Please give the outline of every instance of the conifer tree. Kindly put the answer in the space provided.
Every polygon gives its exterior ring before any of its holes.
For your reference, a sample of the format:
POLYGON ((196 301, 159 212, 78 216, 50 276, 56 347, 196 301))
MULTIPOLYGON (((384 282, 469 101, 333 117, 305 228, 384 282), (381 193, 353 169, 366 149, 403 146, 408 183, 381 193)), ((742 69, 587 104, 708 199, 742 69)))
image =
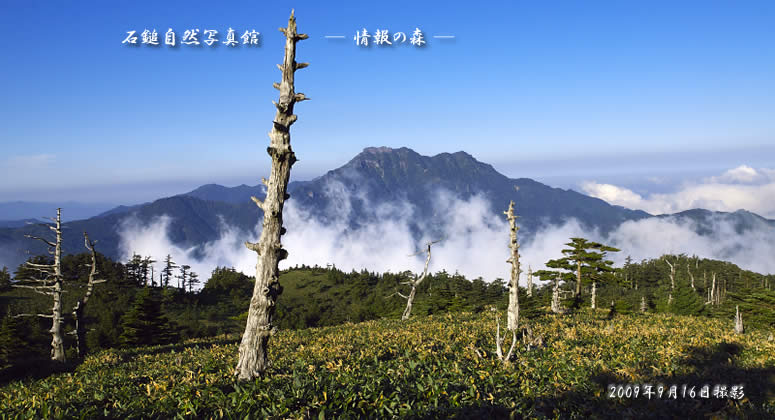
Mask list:
POLYGON ((131 308, 122 319, 122 333, 120 338, 123 343, 129 345, 147 345, 160 344, 168 342, 174 337, 170 323, 163 313, 162 308, 161 300, 156 291, 150 288, 144 288, 139 291, 131 308))
MULTIPOLYGON (((565 271, 560 274, 565 282, 575 281, 575 297, 580 296, 583 283, 604 282, 612 281, 614 271, 613 262, 605 259, 605 253, 610 252, 618 252, 618 249, 581 238, 571 238, 571 242, 564 244, 569 247, 561 251, 565 257, 548 261, 546 267, 565 271)), ((541 278, 547 280, 556 275, 551 271, 545 269, 535 273, 541 278)))
POLYGON ((161 276, 162 276, 161 281, 164 288, 169 287, 170 280, 173 276, 174 268, 178 267, 172 259, 171 255, 169 254, 165 257, 164 264, 164 268, 162 269, 161 276))
POLYGON ((7 267, 4 266, 0 272, 0 291, 10 289, 11 287, 11 277, 7 267))
POLYGON ((7 312, 0 321, 0 370, 5 366, 22 364, 26 362, 42 360, 49 356, 46 350, 46 344, 50 339, 39 326, 39 321, 33 317, 20 317, 11 315, 11 311, 9 307, 7 312))
POLYGON ((178 288, 180 288, 184 290, 188 280, 188 272, 191 267, 188 265, 182 265, 178 268, 180 268, 180 273, 181 273, 177 278, 179 279, 178 288))
POLYGON ((701 296, 694 292, 694 290, 689 285, 679 284, 672 293, 673 299, 672 303, 669 307, 668 310, 675 314, 684 315, 704 315, 706 312, 706 306, 701 296))
POLYGON ((193 271, 189 273, 188 280, 189 292, 193 294, 193 289, 194 285, 201 283, 198 279, 198 275, 197 273, 193 271))

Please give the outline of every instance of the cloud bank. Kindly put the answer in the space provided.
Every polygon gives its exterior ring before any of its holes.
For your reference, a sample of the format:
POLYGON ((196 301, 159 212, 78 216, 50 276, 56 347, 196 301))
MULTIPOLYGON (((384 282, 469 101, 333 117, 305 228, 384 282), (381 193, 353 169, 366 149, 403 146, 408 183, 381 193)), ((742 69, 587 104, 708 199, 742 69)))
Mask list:
POLYGON ((694 183, 686 183, 673 193, 653 194, 642 196, 629 189, 610 184, 603 184, 592 181, 582 182, 581 187, 583 192, 589 195, 623 207, 643 210, 652 214, 668 214, 696 208, 718 211, 731 212, 741 209, 750 211, 771 219, 775 218, 775 169, 762 168, 758 169, 743 165, 716 176, 710 177, 694 183))
MULTIPOLYGON (((501 212, 494 211, 487 200, 479 195, 464 200, 446 191, 436 191, 434 215, 445 215, 434 220, 434 233, 414 234, 411 226, 416 223, 414 206, 405 201, 376 205, 367 202, 366 194, 354 194, 341 184, 333 183, 324 192, 331 199, 325 218, 317 218, 291 201, 285 206, 284 217, 287 234, 283 236, 283 245, 289 252, 289 258, 280 263, 282 269, 302 264, 323 266, 333 264, 345 271, 366 269, 377 272, 423 271, 425 255, 411 257, 425 242, 442 238, 442 242, 433 246, 430 271, 458 272, 470 279, 481 277, 486 281, 509 277, 508 225, 501 212), (352 200, 361 200, 372 212, 368 218, 369 222, 354 227, 348 222, 353 211, 352 200)), ((529 264, 533 270, 542 269, 549 259, 562 257, 561 250, 571 237, 580 236, 621 248, 622 252, 612 254, 611 258, 620 266, 628 254, 637 261, 670 253, 680 253, 730 261, 744 268, 763 273, 775 273, 775 229, 763 223, 741 234, 736 233, 733 225, 719 218, 712 219, 713 235, 701 236, 692 222, 667 217, 624 222, 607 236, 584 227, 575 218, 558 225, 546 225, 530 237, 522 236, 520 253, 524 272, 529 264)), ((172 243, 168 235, 171 216, 161 216, 145 226, 131 218, 125 220, 120 227, 122 260, 128 260, 133 252, 151 256, 157 261, 155 271, 159 272, 164 257, 170 253, 177 264, 189 264, 204 282, 216 266, 232 267, 249 275, 255 274, 256 254, 245 248, 244 241, 258 241, 260 224, 251 232, 242 232, 221 222, 221 238, 203 245, 197 254, 193 248, 186 249, 172 243)))

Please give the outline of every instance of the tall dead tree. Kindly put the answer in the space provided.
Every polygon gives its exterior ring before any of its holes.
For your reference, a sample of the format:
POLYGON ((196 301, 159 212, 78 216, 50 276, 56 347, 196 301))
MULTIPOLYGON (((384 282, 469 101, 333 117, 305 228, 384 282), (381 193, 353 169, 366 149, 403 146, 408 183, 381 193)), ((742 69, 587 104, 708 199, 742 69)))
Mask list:
POLYGON ((529 264, 527 275, 527 295, 528 297, 532 297, 533 284, 532 279, 533 274, 530 266, 529 264))
POLYGON ((84 311, 89 299, 93 293, 94 285, 107 282, 103 279, 96 279, 98 273, 97 266, 97 260, 95 246, 95 242, 90 240, 88 234, 84 232, 85 247, 91 252, 91 258, 90 271, 87 285, 87 289, 84 297, 77 302, 72 313, 74 318, 75 326, 74 332, 76 339, 76 345, 78 357, 82 357, 86 354, 85 337, 86 331, 84 327, 83 316, 84 311))
POLYGON ((55 233, 56 241, 52 242, 46 239, 30 235, 24 235, 28 238, 38 240, 48 245, 48 251, 54 258, 53 264, 38 264, 27 261, 26 266, 33 271, 37 271, 42 277, 27 279, 21 279, 14 287, 31 289, 44 295, 53 296, 52 314, 24 314, 20 316, 35 316, 52 319, 52 326, 50 330, 52 335, 51 350, 51 360, 61 362, 65 362, 65 354, 62 336, 62 325, 63 321, 62 308, 63 278, 61 268, 61 249, 62 239, 61 216, 61 208, 57 208, 57 218, 51 219, 56 225, 48 227, 55 233))
POLYGON ((274 102, 276 113, 269 136, 270 142, 267 152, 272 160, 269 180, 262 179, 267 188, 266 196, 263 202, 255 197, 250 197, 263 212, 263 227, 258 243, 246 242, 246 247, 257 253, 256 277, 245 329, 239 348, 239 357, 235 372, 239 380, 250 380, 263 374, 268 366, 267 349, 270 336, 275 330, 272 325, 276 301, 280 293, 279 276, 279 262, 288 257, 288 252, 282 248, 281 237, 285 232, 282 222, 282 213, 284 201, 289 198, 287 191, 291 167, 297 160, 290 144, 290 127, 298 118, 293 113, 295 103, 309 99, 304 94, 295 92, 294 81, 295 70, 307 67, 309 63, 297 63, 295 59, 296 43, 309 37, 305 34, 297 33, 296 20, 292 11, 286 28, 279 28, 286 38, 283 64, 277 66, 282 73, 282 82, 272 84, 280 93, 278 101, 274 102))
POLYGON ((417 287, 422 283, 427 276, 428 269, 431 256, 431 248, 432 244, 438 243, 440 240, 428 242, 426 245, 426 250, 415 253, 409 256, 416 256, 426 252, 427 255, 424 270, 422 275, 413 279, 410 279, 401 283, 411 287, 410 291, 408 295, 404 295, 397 291, 394 294, 406 299, 407 303, 401 319, 404 321, 408 319, 411 315, 412 307, 416 292, 417 287))
POLYGON ((518 283, 520 272, 519 251, 519 247, 517 235, 519 228, 516 224, 517 217, 514 212, 514 201, 511 201, 508 210, 504 212, 509 223, 510 227, 510 237, 509 246, 511 253, 507 263, 511 263, 511 275, 509 285, 509 302, 507 312, 507 329, 513 332, 517 331, 519 320, 518 283))
POLYGON ((519 228, 516 224, 517 217, 514 212, 514 201, 512 200, 507 211, 502 212, 505 214, 510 226, 510 239, 509 241, 510 255, 506 262, 511 264, 509 288, 509 302, 507 310, 507 330, 511 331, 512 335, 512 344, 504 359, 502 348, 503 341, 505 337, 501 339, 500 330, 499 315, 496 314, 496 351, 497 357, 505 363, 509 360, 516 343, 516 333, 519 323, 519 314, 518 283, 520 272, 518 233, 519 228))

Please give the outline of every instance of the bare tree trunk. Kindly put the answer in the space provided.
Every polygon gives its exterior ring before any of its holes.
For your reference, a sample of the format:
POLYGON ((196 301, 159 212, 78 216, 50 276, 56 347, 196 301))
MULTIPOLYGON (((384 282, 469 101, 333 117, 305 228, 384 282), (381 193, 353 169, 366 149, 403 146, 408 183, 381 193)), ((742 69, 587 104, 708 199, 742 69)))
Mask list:
POLYGON ((528 269, 527 276, 527 295, 528 297, 532 297, 533 285, 532 279, 532 275, 533 275, 531 267, 529 265, 528 269))
POLYGON ((645 313, 647 310, 647 306, 645 296, 642 296, 640 308, 641 313, 645 313))
POLYGON ((507 312, 507 329, 514 332, 518 328, 519 320, 518 282, 520 273, 519 251, 519 247, 517 235, 519 228, 516 224, 517 217, 514 213, 514 202, 511 200, 508 210, 504 212, 510 225, 510 245, 511 254, 507 262, 511 264, 511 276, 509 286, 509 302, 507 312))
POLYGON ((65 361, 65 353, 62 336, 61 327, 63 322, 62 313, 62 304, 63 280, 61 269, 61 245, 62 241, 61 218, 61 208, 57 209, 56 227, 52 229, 56 234, 55 261, 54 260, 55 274, 55 280, 53 294, 52 323, 51 334, 52 332, 51 355, 52 360, 63 362, 65 361))
POLYGON ((716 303, 718 293, 716 290, 716 273, 713 273, 713 283, 711 283, 710 290, 710 298, 711 304, 715 305, 716 303))
POLYGON ((57 208, 57 218, 52 219, 56 225, 48 227, 55 232, 56 241, 52 242, 40 237, 25 234, 27 238, 39 240, 46 244, 49 248, 49 253, 54 256, 54 264, 38 264, 27 262, 27 267, 41 274, 43 278, 21 279, 14 287, 31 289, 45 295, 52 296, 53 300, 52 311, 50 315, 44 314, 25 314, 20 316, 35 316, 52 319, 52 326, 50 331, 52 335, 51 350, 51 361, 65 362, 65 354, 61 330, 61 326, 63 322, 62 313, 62 307, 63 279, 61 271, 61 245, 62 241, 61 218, 61 208, 57 208), (24 284, 31 281, 32 285, 24 284))
POLYGON ((691 287, 694 291, 695 289, 695 280, 693 275, 690 269, 690 265, 687 265, 687 271, 690 277, 691 283, 691 287))
POLYGON ((592 289, 591 302, 591 309, 596 309, 596 282, 593 281, 592 289))
POLYGON ((675 267, 665 256, 665 261, 670 267, 670 275, 671 285, 671 289, 675 289, 675 267))
POLYGON ((577 273, 576 288, 575 295, 576 297, 580 296, 581 292, 581 261, 577 261, 577 273))
POLYGON ((396 291, 396 293, 407 300, 407 304, 404 311, 402 315, 402 321, 408 320, 411 315, 411 313, 416 292, 416 288, 420 285, 427 276, 427 273, 431 256, 431 245, 439 241, 434 242, 428 242, 426 250, 427 256, 424 268, 423 274, 419 278, 411 280, 405 283, 411 286, 410 292, 408 296, 405 296, 396 291))
POLYGON ((670 293, 668 299, 668 306, 671 305, 672 305, 673 300, 672 293, 670 293))
POLYGON ((551 307, 551 311, 554 313, 562 313, 563 311, 560 305, 560 301, 559 280, 559 276, 555 280, 552 296, 551 307))
POLYGON ((273 86, 280 91, 279 101, 275 103, 277 111, 269 136, 271 141, 267 151, 272 160, 269 180, 265 182, 267 189, 266 197, 264 202, 252 197, 257 206, 263 210, 263 227, 258 244, 246 242, 246 246, 258 254, 256 269, 256 279, 250 304, 246 326, 239 348, 239 358, 235 373, 239 380, 248 380, 261 376, 268 368, 267 348, 270 335, 275 331, 272 325, 276 301, 280 292, 278 263, 289 255, 281 244, 281 237, 285 232, 282 223, 282 213, 284 201, 289 198, 287 191, 291 167, 296 161, 290 142, 290 127, 298 118, 293 113, 294 103, 308 99, 304 94, 294 92, 294 70, 307 67, 308 63, 296 63, 295 58, 296 41, 307 39, 307 34, 297 34, 295 17, 292 10, 287 27, 278 29, 286 36, 284 63, 278 66, 282 73, 282 82, 273 86))
POLYGON ((734 329, 736 334, 743 334, 744 330, 742 318, 742 316, 739 311, 739 306, 736 306, 735 327, 734 329))
POLYGON ((515 347, 517 339, 516 336, 516 330, 511 330, 512 334, 512 342, 510 348, 508 352, 504 357, 502 347, 505 336, 502 338, 500 334, 499 316, 496 311, 496 355, 498 359, 504 363, 504 364, 508 362, 515 347))
POLYGON ((75 323, 75 329, 76 345, 78 357, 84 357, 86 352, 85 339, 85 330, 83 320, 83 313, 87 303, 93 292, 94 285, 106 282, 106 280, 97 280, 97 259, 96 257, 95 242, 89 240, 88 234, 84 231, 85 247, 90 251, 92 261, 90 267, 89 279, 87 285, 87 291, 83 298, 77 302, 73 310, 73 315, 75 323))

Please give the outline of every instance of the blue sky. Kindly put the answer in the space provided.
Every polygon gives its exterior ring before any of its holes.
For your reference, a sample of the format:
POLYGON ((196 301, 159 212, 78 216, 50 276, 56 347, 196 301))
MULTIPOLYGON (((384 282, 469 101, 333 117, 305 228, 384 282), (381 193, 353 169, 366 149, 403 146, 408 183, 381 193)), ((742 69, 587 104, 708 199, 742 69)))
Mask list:
POLYGON ((299 29, 311 38, 298 44, 297 61, 310 61, 310 67, 297 71, 296 88, 313 99, 296 106, 299 119, 292 129, 292 143, 300 161, 294 168, 295 179, 308 179, 341 165, 367 146, 409 147, 427 155, 465 150, 509 176, 534 178, 554 185, 572 186, 582 181, 614 182, 643 194, 659 192, 667 178, 673 186, 743 165, 761 169, 775 166, 775 3, 707 1, 657 2, 586 1, 430 2, 182 2, 28 1, 7 0, 0 3, 0 48, 2 52, 0 110, 0 201, 23 200, 48 201, 65 199, 131 204, 185 191, 203 183, 254 184, 269 170, 265 149, 277 92, 270 85, 280 77, 275 64, 282 60, 283 36, 276 28, 285 25, 291 8, 295 8, 299 29), (121 43, 129 30, 157 29, 161 38, 169 27, 180 37, 187 28, 216 29, 222 41, 229 26, 240 32, 251 28, 261 33, 260 47, 130 47, 121 43), (428 41, 425 49, 404 45, 358 48, 352 38, 361 28, 408 32, 420 27, 428 41), (455 35, 453 40, 432 39, 432 35, 455 35), (345 40, 324 39, 324 35, 345 35, 345 40))

